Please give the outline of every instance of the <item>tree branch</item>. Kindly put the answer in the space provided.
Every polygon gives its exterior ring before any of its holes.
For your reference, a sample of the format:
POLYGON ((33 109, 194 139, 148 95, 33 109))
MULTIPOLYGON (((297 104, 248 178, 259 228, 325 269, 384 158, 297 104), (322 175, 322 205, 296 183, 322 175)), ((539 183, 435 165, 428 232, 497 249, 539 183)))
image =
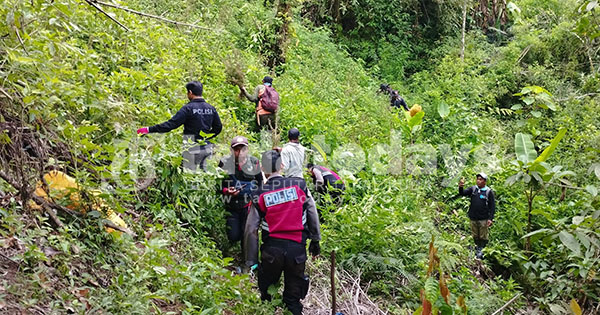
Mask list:
POLYGON ((2 94, 9 98, 12 102, 13 100, 13 99, 1 86, 0 88, 0 92, 2 92, 2 94))
MULTIPOLYGON (((53 209, 64 212, 66 214, 77 217, 81 217, 85 215, 80 212, 69 209, 65 207, 49 201, 39 196, 32 194, 31 199, 41 206, 50 217, 54 221, 56 225, 60 227, 65 226, 56 215, 53 210, 53 209)), ((126 233, 135 237, 135 233, 128 229, 116 225, 112 222, 108 220, 104 219, 102 223, 105 226, 121 232, 126 233)), ((19 186, 17 182, 11 179, 7 174, 0 170, 0 178, 4 179, 8 183, 16 189, 19 190, 19 186)))
POLYGON ((462 25, 461 32, 461 48, 460 55, 461 61, 464 61, 465 40, 466 26, 467 2, 468 1, 464 0, 463 7, 462 25))
POLYGON ((517 61, 517 63, 518 65, 527 54, 532 47, 532 45, 530 45, 526 47, 522 52, 519 57, 517 61))
POLYGON ((21 189, 22 187, 15 181, 8 176, 4 171, 0 170, 0 178, 1 178, 16 189, 17 191, 21 191, 21 189))
POLYGON ((30 55, 26 47, 25 46, 24 42, 21 37, 19 33, 19 32, 18 28, 15 28, 15 34, 16 34, 19 41, 23 49, 28 56, 30 55))
MULTIPOLYGON (((44 199, 35 195, 31 195, 32 199, 44 209, 44 210, 52 220, 58 227, 63 227, 64 225, 56 215, 49 205, 49 203, 44 199)), ((21 191, 23 187, 14 180, 9 177, 4 171, 0 170, 0 177, 17 190, 21 191)))
POLYGON ((55 215, 57 214, 53 212, 55 211, 46 203, 44 203, 40 205, 42 206, 42 207, 48 215, 59 228, 64 226, 64 225, 60 219, 55 215))
POLYGON ((195 28, 213 31, 222 32, 223 30, 200 26, 194 24, 190 24, 176 21, 167 19, 160 16, 155 15, 142 12, 138 11, 125 7, 99 1, 93 0, 89 0, 100 5, 105 6, 111 7, 117 9, 123 10, 130 13, 136 14, 138 15, 155 19, 170 23, 181 26, 185 26, 195 28))
POLYGON ((549 182, 547 184, 556 186, 570 189, 581 190, 585 190, 585 188, 573 186, 549 182))
POLYGON ((4 259, 13 264, 18 268, 20 265, 20 263, 13 260, 9 257, 1 253, 0 252, 0 257, 4 258, 4 259))
POLYGON ((495 315, 500 313, 513 302, 522 294, 520 293, 518 293, 510 300, 506 303, 499 309, 495 311, 492 315, 495 315))
POLYGON ((121 232, 128 234, 132 236, 135 236, 135 233, 129 229, 118 226, 111 221, 107 219, 104 219, 102 222, 105 227, 108 227, 121 232))
POLYGON ((106 12, 96 5, 95 1, 91 0, 85 0, 87 3, 102 13, 110 19, 126 30, 129 31, 131 30, 127 28, 127 27, 111 16, 106 12))
MULTIPOLYGON (((587 93, 582 95, 573 97, 572 98, 576 99, 580 99, 584 98, 588 96, 592 96, 600 94, 600 93, 587 93)), ((564 98, 556 100, 560 102, 565 101, 570 99, 570 97, 566 98, 564 98)))

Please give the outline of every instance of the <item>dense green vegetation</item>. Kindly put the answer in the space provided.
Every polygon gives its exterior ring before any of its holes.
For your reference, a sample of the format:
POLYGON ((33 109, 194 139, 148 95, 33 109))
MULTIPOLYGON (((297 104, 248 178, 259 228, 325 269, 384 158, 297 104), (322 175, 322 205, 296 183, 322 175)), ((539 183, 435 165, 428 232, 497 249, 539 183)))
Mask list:
MULTIPOLYGON (((221 176, 213 160, 208 173, 194 174, 181 171, 181 132, 137 137, 135 129, 167 120, 186 102, 184 84, 192 79, 204 82, 206 99, 217 108, 225 126, 218 138, 218 157, 228 153, 228 139, 239 134, 249 137, 253 155, 278 143, 280 136, 254 132, 254 105, 238 98, 239 89, 229 83, 227 68, 234 64, 243 74, 250 89, 267 73, 272 73, 282 100, 278 123, 281 134, 291 127, 299 127, 304 145, 313 148, 311 159, 328 164, 344 176, 348 189, 343 207, 336 208, 325 201, 322 252, 337 251, 339 268, 359 277, 376 306, 393 314, 413 313, 423 305, 423 297, 443 313, 491 314, 516 295, 521 295, 504 310, 511 313, 576 313, 579 306, 585 314, 597 313, 600 306, 600 198, 597 193, 600 182, 600 6, 597 1, 518 1, 505 4, 450 1, 296 1, 171 1, 125 0, 120 5, 204 28, 179 26, 104 6, 104 10, 130 30, 124 29, 83 0, 40 1, 5 0, 0 8, 0 79, 0 171, 0 273, 0 311, 141 313, 164 312, 211 314, 273 314, 282 302, 261 303, 249 275, 233 275, 228 266, 239 263, 238 248, 225 239, 223 208, 213 189, 221 176), (42 212, 27 207, 32 188, 48 166, 56 166, 75 177, 84 189, 101 189, 101 198, 124 217, 135 236, 104 233, 102 214, 95 210, 82 217, 59 212, 62 228, 42 212), (484 261, 474 260, 466 213, 468 201, 455 197, 458 180, 464 176, 471 185, 478 171, 487 172, 497 197, 497 215, 484 261), (381 82, 390 83, 410 104, 420 104, 425 112, 410 119, 390 108, 388 97, 376 93, 381 82), (428 246, 433 237, 439 260, 435 273, 428 246), (464 57, 461 61, 461 25, 466 8, 464 57), (444 278, 451 295, 444 294, 444 278)), ((328 279, 313 279, 315 286, 328 279)))

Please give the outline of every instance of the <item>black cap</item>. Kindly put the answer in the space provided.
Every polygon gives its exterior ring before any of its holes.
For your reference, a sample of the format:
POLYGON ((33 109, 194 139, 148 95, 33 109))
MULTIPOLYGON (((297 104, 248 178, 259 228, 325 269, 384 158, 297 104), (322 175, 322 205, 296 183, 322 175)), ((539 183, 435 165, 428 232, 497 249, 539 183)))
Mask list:
POLYGON ((300 131, 296 128, 291 128, 288 132, 288 139, 291 140, 295 140, 299 139, 300 133, 300 131))
POLYGON ((273 78, 269 76, 265 76, 263 79, 263 83, 268 83, 272 84, 273 80, 273 78))

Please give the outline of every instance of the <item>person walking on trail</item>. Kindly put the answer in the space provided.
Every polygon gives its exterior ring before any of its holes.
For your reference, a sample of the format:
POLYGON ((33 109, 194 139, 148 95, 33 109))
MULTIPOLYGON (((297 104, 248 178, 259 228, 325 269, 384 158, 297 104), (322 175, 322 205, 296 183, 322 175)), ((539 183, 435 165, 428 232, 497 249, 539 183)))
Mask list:
POLYGON ((329 194, 334 202, 339 205, 341 202, 341 197, 345 190, 345 186, 340 176, 333 171, 323 166, 315 165, 310 162, 307 167, 309 174, 313 180, 317 193, 324 194, 329 194))
POLYGON ((257 86, 254 90, 253 94, 249 94, 244 86, 239 86, 241 91, 249 101, 256 103, 256 118, 259 129, 266 128, 268 130, 272 130, 276 128, 276 113, 278 109, 279 101, 279 94, 272 86, 273 78, 269 76, 265 76, 262 81, 262 84, 257 86))
POLYGON ((487 245, 489 238, 489 228, 493 223, 495 212, 495 199, 494 192, 488 187, 486 185, 488 177, 485 173, 478 173, 476 176, 476 181, 477 185, 464 189, 464 179, 459 180, 459 195, 466 196, 470 196, 470 205, 468 213, 470 220, 472 234, 476 247, 475 252, 478 259, 483 259, 483 248, 487 245))
POLYGON ((307 257, 306 248, 306 240, 311 239, 308 252, 317 257, 320 253, 320 225, 315 205, 307 190, 305 181, 300 178, 285 178, 280 175, 281 163, 281 156, 275 149, 264 153, 261 160, 262 168, 269 180, 254 194, 245 230, 246 266, 255 269, 258 263, 258 228, 262 229, 261 263, 258 267, 258 285, 262 300, 270 300, 271 296, 268 292, 269 286, 278 282, 283 271, 284 277, 284 283, 283 302, 293 315, 302 314, 303 307, 300 300, 305 298, 308 290, 309 278, 304 274, 307 257))
POLYGON ((231 154, 220 161, 219 167, 228 173, 222 181, 218 193, 222 195, 226 211, 229 213, 226 218, 227 232, 227 237, 232 242, 240 242, 242 253, 242 259, 244 258, 243 251, 243 238, 247 215, 251 200, 252 191, 257 189, 262 183, 262 175, 259 160, 248 154, 248 139, 242 136, 235 136, 231 142, 231 154))
POLYGON ((282 170, 285 177, 294 177, 303 178, 303 168, 306 148, 302 146, 299 142, 300 131, 296 128, 291 128, 288 132, 288 136, 289 142, 285 144, 281 151, 281 156, 283 165, 282 170))
POLYGON ((407 104, 404 99, 400 96, 398 91, 397 90, 393 90, 389 85, 390 84, 381 84, 380 87, 380 91, 383 92, 388 93, 390 96, 390 106, 391 106, 397 109, 404 108, 405 112, 411 110, 409 109, 407 104))
POLYGON ((207 159, 213 154, 214 146, 211 141, 222 131, 222 124, 219 116, 215 108, 211 105, 202 97, 203 89, 202 83, 198 81, 193 81, 186 84, 187 95, 189 102, 185 105, 168 121, 149 127, 138 128, 137 133, 142 135, 150 133, 165 133, 184 125, 183 134, 184 145, 183 160, 183 165, 186 169, 195 170, 199 166, 205 171, 207 159))

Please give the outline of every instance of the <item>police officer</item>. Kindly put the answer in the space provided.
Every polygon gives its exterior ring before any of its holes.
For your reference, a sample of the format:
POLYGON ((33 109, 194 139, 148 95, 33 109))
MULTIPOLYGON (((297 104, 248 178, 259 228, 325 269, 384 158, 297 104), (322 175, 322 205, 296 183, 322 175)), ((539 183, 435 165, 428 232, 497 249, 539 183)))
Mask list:
POLYGON ((222 130, 222 124, 216 109, 202 98, 203 86, 201 82, 193 81, 186 84, 187 96, 190 102, 185 105, 168 121, 149 127, 144 127, 137 130, 137 134, 158 133, 165 133, 184 125, 183 134, 184 145, 186 148, 183 153, 183 166, 188 169, 195 170, 199 165, 202 169, 206 169, 206 161, 213 153, 214 145, 209 141, 218 135, 222 130))
POLYGON ((287 307, 294 315, 301 314, 303 308, 300 300, 306 296, 309 284, 308 277, 304 274, 307 257, 306 250, 306 239, 311 239, 309 250, 312 255, 316 256, 320 254, 320 225, 314 201, 307 190, 305 180, 296 177, 288 178, 282 177, 279 172, 282 166, 280 154, 275 150, 264 152, 261 159, 262 169, 269 180, 253 194, 253 199, 245 228, 246 266, 254 268, 258 262, 258 230, 260 225, 262 232, 261 263, 258 269, 258 286, 263 300, 271 300, 268 290, 270 285, 278 282, 282 272, 284 273, 284 285, 283 300, 287 307))

